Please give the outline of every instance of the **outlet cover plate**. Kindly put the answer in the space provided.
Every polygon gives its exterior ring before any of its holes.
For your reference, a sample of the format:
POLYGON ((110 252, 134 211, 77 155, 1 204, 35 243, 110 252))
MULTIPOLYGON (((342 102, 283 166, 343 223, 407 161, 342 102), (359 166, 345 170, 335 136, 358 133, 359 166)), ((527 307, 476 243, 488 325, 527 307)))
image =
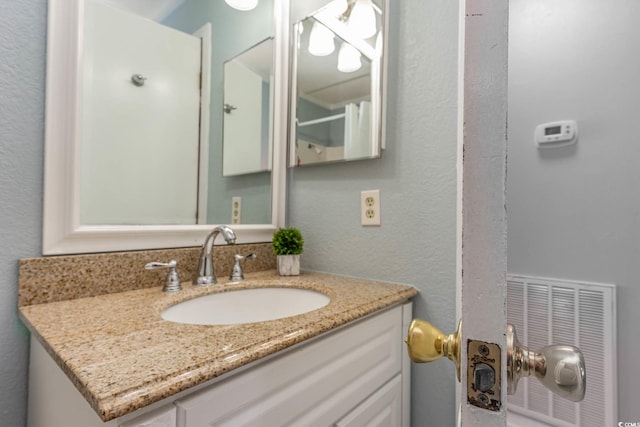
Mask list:
POLYGON ((380 190, 369 190, 361 192, 361 226, 381 226, 381 218, 380 190))
POLYGON ((231 221, 232 224, 240 224, 241 222, 242 199, 239 195, 232 197, 231 221))

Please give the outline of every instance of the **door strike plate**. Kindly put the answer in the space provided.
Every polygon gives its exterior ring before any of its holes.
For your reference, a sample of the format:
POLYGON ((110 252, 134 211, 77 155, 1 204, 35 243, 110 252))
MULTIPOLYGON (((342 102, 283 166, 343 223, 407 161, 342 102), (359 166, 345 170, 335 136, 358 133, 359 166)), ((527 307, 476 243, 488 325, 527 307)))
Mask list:
POLYGON ((475 406, 493 411, 499 411, 501 407, 501 348, 496 344, 473 340, 468 340, 467 357, 468 355, 467 397, 468 403, 475 406))

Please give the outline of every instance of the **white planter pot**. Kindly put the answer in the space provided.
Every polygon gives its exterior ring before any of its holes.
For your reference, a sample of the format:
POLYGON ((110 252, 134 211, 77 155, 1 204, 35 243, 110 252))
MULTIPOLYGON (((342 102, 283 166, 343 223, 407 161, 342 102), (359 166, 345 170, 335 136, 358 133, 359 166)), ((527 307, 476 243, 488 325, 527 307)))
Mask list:
POLYGON ((278 273, 282 276, 296 276, 300 274, 300 255, 278 255, 277 258, 278 269, 278 273))

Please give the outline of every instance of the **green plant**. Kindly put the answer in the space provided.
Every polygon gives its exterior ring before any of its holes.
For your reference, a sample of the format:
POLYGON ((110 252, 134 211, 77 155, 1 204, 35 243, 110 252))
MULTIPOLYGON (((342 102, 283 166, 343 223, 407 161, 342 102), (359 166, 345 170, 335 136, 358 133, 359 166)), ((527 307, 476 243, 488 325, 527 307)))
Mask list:
POLYGON ((304 241, 300 232, 297 228, 290 227, 288 228, 280 228, 274 233, 272 242, 273 250, 276 255, 297 255, 302 253, 304 241))

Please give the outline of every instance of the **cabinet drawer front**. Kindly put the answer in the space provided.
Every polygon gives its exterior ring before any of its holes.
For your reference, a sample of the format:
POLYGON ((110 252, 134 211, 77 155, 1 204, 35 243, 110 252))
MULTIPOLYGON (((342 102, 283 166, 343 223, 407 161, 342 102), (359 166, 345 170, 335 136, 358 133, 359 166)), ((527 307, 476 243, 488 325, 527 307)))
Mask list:
POLYGON ((276 426, 295 425, 306 426, 331 424, 338 420, 401 371, 403 346, 402 337, 402 307, 395 307, 344 329, 328 334, 309 344, 294 349, 177 402, 178 410, 178 425, 182 427, 219 426, 276 426))
POLYGON ((168 405, 133 419, 119 424, 119 427, 172 427, 176 426, 176 408, 172 405, 168 405))
POLYGON ((345 417, 336 423, 336 427, 379 427, 398 426, 402 425, 402 409, 401 394, 402 380, 401 375, 397 375, 390 381, 372 395, 364 402, 356 408, 345 417))

